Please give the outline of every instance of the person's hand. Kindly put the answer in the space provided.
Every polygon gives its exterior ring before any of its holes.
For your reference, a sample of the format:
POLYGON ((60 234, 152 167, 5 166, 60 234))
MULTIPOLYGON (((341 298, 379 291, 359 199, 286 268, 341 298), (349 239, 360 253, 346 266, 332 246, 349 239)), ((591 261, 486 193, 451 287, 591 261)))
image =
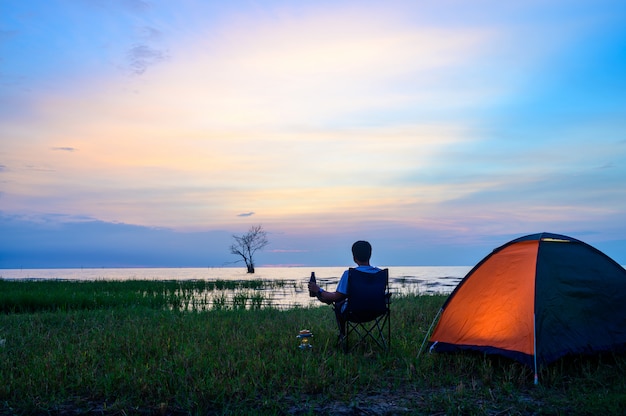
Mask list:
POLYGON ((319 292, 320 288, 317 284, 313 282, 309 282, 308 285, 308 290, 313 293, 317 294, 319 292))

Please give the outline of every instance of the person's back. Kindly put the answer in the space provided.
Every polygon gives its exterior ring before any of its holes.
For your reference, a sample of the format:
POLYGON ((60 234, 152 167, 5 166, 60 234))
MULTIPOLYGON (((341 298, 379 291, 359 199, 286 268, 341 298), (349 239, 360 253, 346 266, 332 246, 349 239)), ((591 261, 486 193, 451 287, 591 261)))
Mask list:
POLYGON ((360 271, 355 268, 349 269, 348 290, 350 294, 346 301, 344 306, 346 319, 353 322, 367 322, 387 312, 389 300, 388 275, 388 269, 380 270, 374 273, 360 271))

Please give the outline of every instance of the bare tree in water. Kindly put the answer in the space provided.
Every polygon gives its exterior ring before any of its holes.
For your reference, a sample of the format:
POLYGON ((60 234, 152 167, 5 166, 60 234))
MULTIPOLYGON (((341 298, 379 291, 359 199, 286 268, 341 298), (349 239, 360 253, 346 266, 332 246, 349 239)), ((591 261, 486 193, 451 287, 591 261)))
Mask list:
POLYGON ((256 252, 269 244, 267 237, 267 233, 260 224, 256 226, 251 226, 247 233, 240 236, 233 235, 235 242, 230 247, 231 254, 241 256, 247 267, 247 273, 254 273, 255 271, 254 261, 253 257, 256 252))

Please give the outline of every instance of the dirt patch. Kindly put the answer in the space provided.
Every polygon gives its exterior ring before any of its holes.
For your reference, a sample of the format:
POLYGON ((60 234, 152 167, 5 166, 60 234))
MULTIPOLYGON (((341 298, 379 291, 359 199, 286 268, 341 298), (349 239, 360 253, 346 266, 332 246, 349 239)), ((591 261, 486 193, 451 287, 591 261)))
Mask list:
MULTIPOLYGON (((302 403, 291 406, 287 414, 296 416, 305 415, 336 415, 345 416, 350 415, 389 416, 413 414, 443 415, 448 414, 451 409, 446 406, 454 406, 452 411, 460 414, 469 413, 475 413, 494 416, 505 415, 536 415, 539 409, 543 408, 541 401, 534 398, 530 394, 518 393, 514 396, 487 399, 480 395, 463 399, 463 405, 456 407, 450 402, 446 404, 430 402, 435 397, 440 397, 455 394, 455 389, 444 389, 412 391, 408 389, 401 391, 393 391, 375 394, 358 394, 348 402, 323 400, 320 396, 308 403, 302 403)), ((494 397, 500 395, 494 393, 494 397)))

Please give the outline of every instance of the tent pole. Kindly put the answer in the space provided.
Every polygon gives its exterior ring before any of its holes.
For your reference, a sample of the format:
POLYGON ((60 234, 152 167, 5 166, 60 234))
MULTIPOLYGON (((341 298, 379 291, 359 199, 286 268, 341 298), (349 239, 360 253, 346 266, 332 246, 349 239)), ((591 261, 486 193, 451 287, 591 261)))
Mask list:
POLYGON ((536 344, 537 346, 536 335, 536 317, 534 313, 533 315, 533 346, 534 352, 533 350, 534 366, 534 384, 537 385, 538 383, 538 377, 537 358, 537 351, 536 344))
POLYGON ((433 327, 436 321, 437 321, 443 310, 443 308, 440 308, 440 309, 435 317, 432 322, 421 345, 420 349, 417 355, 418 359, 421 354, 424 346, 427 340, 431 333, 433 327))

